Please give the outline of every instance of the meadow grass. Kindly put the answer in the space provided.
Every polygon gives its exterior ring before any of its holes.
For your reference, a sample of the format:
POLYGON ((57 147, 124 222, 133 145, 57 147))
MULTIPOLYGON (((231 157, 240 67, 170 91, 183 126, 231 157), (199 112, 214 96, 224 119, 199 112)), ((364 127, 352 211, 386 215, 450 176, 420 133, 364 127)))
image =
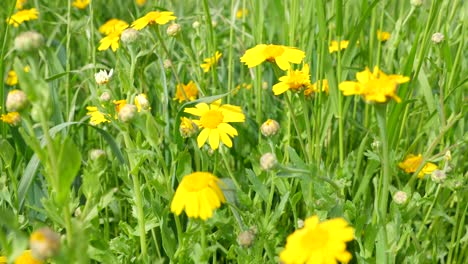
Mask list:
MULTIPOLYGON (((0 10, 1 57, 0 64, 0 99, 2 119, 0 126, 0 257, 0 263, 32 263, 20 259, 31 248, 34 257, 49 263, 280 263, 292 263, 287 244, 295 245, 293 257, 307 256, 324 246, 324 255, 338 256, 318 241, 331 241, 340 235, 337 229, 311 229, 311 219, 316 216, 324 223, 336 219, 344 220, 355 231, 352 240, 342 238, 352 258, 350 263, 468 263, 468 256, 466 128, 467 56, 467 4, 463 1, 296 0, 168 1, 91 1, 81 9, 71 0, 27 0, 22 8, 13 0, 7 0, 0 10), (243 55, 258 44, 273 44, 294 47, 306 52, 302 63, 290 66, 298 71, 307 63, 310 67, 310 83, 275 96, 272 89, 287 72, 272 61, 250 68, 240 61, 243 55), (212 216, 204 217, 186 209, 182 213, 170 208, 184 180, 194 172, 207 172, 221 179, 218 183, 225 201, 220 207, 209 201, 212 216), (376 102, 363 95, 344 96, 340 84, 362 78, 355 75, 376 66, 385 73, 409 77, 409 81, 399 84, 395 94, 386 96, 385 102, 376 102), (221 136, 219 149, 211 141, 199 142, 207 121, 192 114, 196 106, 217 101, 230 105, 223 115, 244 113, 245 120, 229 121, 239 135, 232 135, 232 148, 221 136), (117 36, 118 49, 99 50, 106 35, 98 29, 112 17, 130 24, 152 11, 171 11, 176 19, 149 25, 138 31, 137 40, 127 39, 120 30, 117 36), (36 8, 40 16, 15 26, 7 19, 21 10, 36 8), (47 238, 37 240, 35 233, 42 227, 48 227, 60 236, 57 242, 47 238), (198 93, 191 98, 188 89, 177 93, 178 85, 187 85, 192 80, 198 93), (292 244, 291 236, 309 230, 302 244, 292 244), (15 88, 26 93, 28 104, 12 97, 15 88), (43 35, 42 44, 30 34, 21 40, 20 34, 32 30, 43 35), (199 131, 194 131, 181 117, 199 120, 199 131), (98 83, 97 72, 111 69, 114 74, 98 83), (21 121, 11 121, 6 114, 17 107, 21 121), (270 123, 271 136, 265 129, 267 119, 276 120, 279 127, 270 123), (390 39, 382 41, 376 31, 390 32, 390 39), (314 83, 316 88, 311 95, 305 95, 304 90, 314 83), (406 170, 408 157, 420 155, 406 170), (341 51, 328 52, 334 40, 341 51), (200 65, 208 61, 212 64, 206 73, 200 65), (16 72, 17 82, 11 82, 8 73, 16 72), (175 24, 180 25, 180 31, 166 32, 175 24), (217 62, 213 58, 217 51, 223 54, 217 62), (46 249, 37 251, 37 242, 46 249), (102 123, 91 121, 100 116, 102 123)), ((321 258, 314 255, 309 263, 321 263, 321 258)), ((193 196, 186 195, 183 203, 190 204, 193 196)), ((198 181, 186 185, 197 189, 198 181)))

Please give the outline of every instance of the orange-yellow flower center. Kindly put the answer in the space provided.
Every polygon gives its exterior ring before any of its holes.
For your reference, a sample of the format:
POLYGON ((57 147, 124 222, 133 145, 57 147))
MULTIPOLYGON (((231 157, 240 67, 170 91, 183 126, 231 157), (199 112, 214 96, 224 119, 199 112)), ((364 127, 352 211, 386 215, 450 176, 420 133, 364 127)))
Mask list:
POLYGON ((272 45, 268 45, 264 50, 263 52, 265 57, 266 57, 266 60, 270 61, 274 61, 275 58, 283 54, 284 50, 284 48, 280 46, 272 45))
POLYGON ((302 244, 310 251, 314 251, 323 248, 327 243, 329 235, 328 231, 322 228, 318 227, 314 229, 308 230, 306 234, 302 237, 302 244))
POLYGON ((217 110, 209 110, 201 117, 200 121, 202 126, 206 128, 214 129, 218 127, 218 126, 223 120, 224 118, 223 113, 217 110))

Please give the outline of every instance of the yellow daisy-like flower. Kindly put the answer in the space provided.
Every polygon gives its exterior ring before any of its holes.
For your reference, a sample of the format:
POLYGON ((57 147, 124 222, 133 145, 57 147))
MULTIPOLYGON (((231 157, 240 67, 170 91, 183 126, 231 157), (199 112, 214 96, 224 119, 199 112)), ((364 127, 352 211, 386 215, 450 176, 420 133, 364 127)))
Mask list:
POLYGON ((23 7, 27 1, 28 0, 17 0, 16 3, 15 7, 17 7, 15 8, 19 10, 23 9, 23 7))
POLYGON ((327 78, 322 80, 320 80, 312 84, 306 89, 304 91, 304 95, 306 96, 310 96, 314 93, 321 92, 324 92, 328 94, 329 90, 329 86, 327 78), (319 89, 319 82, 321 85, 321 91, 319 89))
POLYGON ((236 13, 236 17, 237 19, 241 19, 243 17, 247 16, 249 12, 248 9, 239 9, 236 13))
POLYGON ((390 40, 391 34, 389 32, 377 30, 377 39, 382 42, 387 41, 389 38, 390 40))
POLYGON ((0 120, 3 122, 8 124, 12 126, 17 126, 19 125, 21 121, 21 117, 19 113, 17 112, 10 112, 6 114, 2 114, 0 117, 0 120))
POLYGON ((342 50, 347 48, 349 44, 349 41, 343 40, 341 41, 340 42, 340 47, 338 47, 338 42, 336 41, 331 41, 330 45, 329 46, 329 53, 338 52, 336 51, 342 50))
POLYGON ((39 12, 38 12, 36 8, 30 8, 32 9, 27 9, 21 10, 12 15, 11 17, 6 20, 8 24, 13 24, 14 27, 18 27, 21 24, 26 21, 34 20, 38 19, 39 12))
POLYGON ((180 103, 186 100, 186 98, 190 101, 191 101, 195 100, 198 96, 199 91, 197 87, 193 81, 190 81, 187 85, 183 84, 178 84, 174 100, 179 100, 179 104, 180 103))
POLYGON ((8 72, 8 75, 5 82, 6 82, 7 85, 12 86, 16 85, 18 82, 18 78, 16 72, 13 70, 12 70, 8 72))
MULTIPOLYGON (((422 156, 423 155, 419 154, 416 156, 412 154, 409 154, 404 160, 404 161, 399 163, 399 167, 405 171, 407 173, 414 173, 422 163, 422 156)), ((425 174, 430 174, 438 168, 439 167, 435 164, 430 162, 427 162, 418 174, 418 178, 423 178, 425 174)))
POLYGON ((136 4, 139 6, 143 6, 146 2, 146 0, 136 0, 136 4))
POLYGON ((184 112, 200 117, 200 120, 192 120, 201 129, 201 131, 197 138, 197 142, 200 149, 208 140, 210 147, 215 151, 219 146, 220 141, 228 147, 232 147, 231 137, 237 136, 238 134, 237 130, 228 123, 233 122, 245 122, 245 116, 239 106, 230 105, 230 104, 221 105, 221 100, 217 100, 209 105, 205 103, 199 103, 193 108, 186 108, 184 112))
POLYGON ((90 120, 90 124, 92 125, 96 125, 107 122, 110 122, 110 120, 106 117, 109 116, 99 111, 97 107, 91 106, 86 107, 86 108, 88 111, 87 115, 91 116, 90 120))
POLYGON ((125 29, 128 28, 129 24, 126 22, 122 20, 114 18, 112 18, 104 23, 103 25, 99 27, 99 32, 103 34, 108 35, 114 32, 121 32, 125 29))
POLYGON ((99 51, 103 51, 109 49, 109 47, 111 48, 114 53, 119 47, 119 42, 122 31, 115 31, 113 32, 112 32, 105 37, 100 40, 100 45, 98 48, 99 51))
POLYGON ((376 66, 372 73, 367 67, 364 71, 356 73, 357 82, 350 81, 346 81, 339 84, 339 88, 345 96, 356 95, 362 95, 366 101, 370 102, 385 103, 391 98, 400 103, 401 99, 396 95, 396 89, 398 84, 404 83, 409 81, 409 78, 401 75, 387 75, 384 73, 376 66))
POLYGON ((73 6, 79 9, 84 9, 89 5, 90 1, 91 0, 74 0, 76 1, 72 2, 72 6, 73 6))
POLYGON ((32 256, 32 251, 30 250, 25 250, 19 257, 18 256, 14 262, 14 264, 40 264, 44 263, 43 261, 36 259, 32 256))
POLYGON ((151 11, 144 16, 138 19, 132 23, 131 27, 137 30, 140 30, 144 28, 149 25, 156 24, 163 25, 167 23, 172 20, 175 20, 176 18, 177 17, 173 16, 173 12, 167 11, 160 12, 158 11, 151 11))
POLYGON ((174 195, 171 205, 171 211, 177 215, 181 214, 182 210, 184 210, 189 218, 200 218, 204 220, 212 217, 213 211, 221 206, 221 204, 227 202, 220 187, 221 182, 217 177, 210 173, 206 172, 195 172, 184 177, 180 183, 174 195))
POLYGON ((346 263, 353 257, 346 249, 346 242, 354 240, 354 229, 342 218, 337 218, 320 222, 318 216, 313 216, 305 220, 303 228, 297 230, 288 237, 285 248, 280 254, 280 260, 286 264, 292 264, 315 263, 319 264, 326 263, 337 263, 337 260, 346 263))
POLYGON ((207 72, 218 63, 219 60, 222 55, 223 54, 218 51, 216 51, 214 56, 213 57, 204 59, 204 63, 199 66, 203 69, 203 70, 205 73, 207 72))
POLYGON ((287 91, 287 90, 298 91, 301 89, 310 85, 310 80, 309 67, 306 63, 301 70, 295 70, 289 69, 288 74, 279 78, 280 82, 274 85, 272 89, 275 95, 281 94, 287 91))
POLYGON ((290 47, 286 46, 269 44, 269 45, 264 44, 260 44, 247 50, 244 55, 239 59, 243 62, 250 68, 254 67, 261 64, 265 61, 275 62, 281 70, 287 70, 291 67, 289 63, 300 64, 305 56, 305 52, 294 47, 290 47))

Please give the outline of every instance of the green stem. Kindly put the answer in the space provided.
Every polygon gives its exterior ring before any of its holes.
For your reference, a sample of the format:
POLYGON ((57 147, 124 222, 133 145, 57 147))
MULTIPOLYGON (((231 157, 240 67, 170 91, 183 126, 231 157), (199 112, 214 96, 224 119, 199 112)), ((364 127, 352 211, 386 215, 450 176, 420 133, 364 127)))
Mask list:
POLYGON ((201 239, 201 243, 203 257, 207 255, 207 242, 205 226, 204 222, 201 222, 200 227, 201 239))
POLYGON ((439 184, 437 188, 436 193, 434 197, 433 201, 430 206, 422 222, 421 221, 421 226, 416 236, 417 239, 419 239, 424 229, 423 227, 427 221, 432 210, 436 202, 439 195, 441 189, 441 185, 439 184))
MULTIPOLYGON (((305 97, 302 93, 300 96, 302 104, 304 116, 304 120, 306 125, 307 139, 308 146, 307 153, 309 161, 313 161, 313 152, 314 148, 311 125, 309 114, 308 110, 309 110, 305 97)), ((320 88, 317 81, 317 84, 320 90, 321 86, 320 88)))
POLYGON ((294 109, 291 103, 290 96, 290 95, 288 92, 285 96, 286 99, 285 100, 289 109, 289 110, 293 124, 295 128, 298 138, 304 156, 308 157, 304 143, 301 137, 301 135, 299 127, 297 123, 297 119, 294 113, 294 109))
POLYGON ((220 152, 225 165, 226 169, 227 170, 229 175, 233 181, 235 185, 238 190, 241 190, 241 187, 234 175, 231 169, 227 160, 227 158, 223 150, 221 149, 219 149, 219 153, 220 152))
MULTIPOLYGON (((344 163, 344 132, 343 127, 344 123, 343 112, 343 107, 342 105, 343 97, 340 91, 338 91, 338 117, 339 141, 338 139, 339 145, 339 159, 340 167, 343 167, 344 163)), ((341 76, 342 72, 341 67, 341 50, 340 52, 341 46, 341 36, 338 36, 338 40, 337 65, 337 84, 341 83, 341 76)))

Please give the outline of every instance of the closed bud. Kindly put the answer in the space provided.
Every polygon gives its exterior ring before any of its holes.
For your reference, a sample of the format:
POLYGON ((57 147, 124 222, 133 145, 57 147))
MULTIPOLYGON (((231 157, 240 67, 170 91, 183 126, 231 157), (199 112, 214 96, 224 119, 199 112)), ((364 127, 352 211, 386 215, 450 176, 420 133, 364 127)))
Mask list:
POLYGON ((171 24, 167 29, 167 31, 166 31, 169 36, 174 37, 178 35, 178 34, 181 30, 181 26, 179 24, 175 23, 173 24, 171 24))
POLYGON ((270 119, 269 119, 262 124, 260 129, 262 134, 266 137, 269 137, 277 134, 280 128, 280 126, 278 122, 274 120, 270 119))
POLYGON ((37 32, 33 31, 28 31, 20 34, 15 38, 14 43, 15 49, 21 51, 31 51, 40 48, 43 44, 44 40, 42 35, 37 32))
POLYGON ((107 102, 110 101, 111 97, 110 93, 106 91, 107 92, 103 92, 100 96, 100 100, 103 102, 107 102))
POLYGON ((54 256, 57 254, 60 248, 60 236, 55 232, 49 228, 45 227, 38 230, 32 233, 29 240, 31 251, 33 257, 39 260, 45 260, 54 256))
POLYGON ((92 149, 89 153, 89 155, 90 159, 94 161, 105 158, 106 156, 106 154, 104 150, 100 149, 92 149))
POLYGON ((163 61, 163 65, 165 69, 168 69, 172 67, 172 63, 171 60, 167 59, 163 61))
POLYGON ((262 88, 263 90, 267 90, 269 87, 268 82, 264 81, 262 83, 262 88))
POLYGON ((439 44, 444 41, 444 35, 441 33, 437 32, 432 35, 431 39, 434 44, 439 44))
POLYGON ((253 231, 251 230, 245 230, 247 231, 242 231, 238 236, 238 243, 243 247, 249 247, 253 244, 255 237, 255 235, 253 231))
POLYGON ((192 24, 192 28, 196 29, 200 27, 200 22, 196 21, 195 20, 192 24))
POLYGON ((272 153, 265 153, 260 159, 260 165, 263 170, 270 170, 274 168, 277 164, 277 160, 274 154, 272 153))
POLYGON ((394 202, 399 205, 406 203, 408 197, 406 193, 407 192, 402 191, 398 191, 394 194, 393 198, 394 202))
POLYGON ((431 178, 433 182, 438 183, 442 183, 446 178, 446 173, 444 171, 440 170, 434 170, 431 175, 431 178))
POLYGON ((125 104, 120 110, 118 114, 120 120, 127 123, 128 122, 132 121, 135 116, 137 110, 135 105, 129 104, 125 104))
POLYGON ((15 89, 10 91, 7 96, 6 103, 6 107, 7 111, 12 112, 19 112, 24 109, 28 106, 28 101, 26 93, 20 90, 15 89))
POLYGON ((304 220, 300 219, 298 219, 297 222, 298 229, 300 229, 304 227, 304 220))
POLYGON ((411 5, 415 7, 418 7, 422 5, 423 4, 423 0, 410 0, 411 5))
POLYGON ((140 112, 142 111, 140 110, 145 110, 145 111, 150 109, 150 104, 145 94, 140 94, 135 97, 134 102, 137 108, 137 111, 140 112))
POLYGON ((132 28, 126 28, 122 33, 120 37, 120 40, 123 42, 121 43, 130 44, 134 42, 138 39, 140 33, 139 32, 139 31, 132 28))

